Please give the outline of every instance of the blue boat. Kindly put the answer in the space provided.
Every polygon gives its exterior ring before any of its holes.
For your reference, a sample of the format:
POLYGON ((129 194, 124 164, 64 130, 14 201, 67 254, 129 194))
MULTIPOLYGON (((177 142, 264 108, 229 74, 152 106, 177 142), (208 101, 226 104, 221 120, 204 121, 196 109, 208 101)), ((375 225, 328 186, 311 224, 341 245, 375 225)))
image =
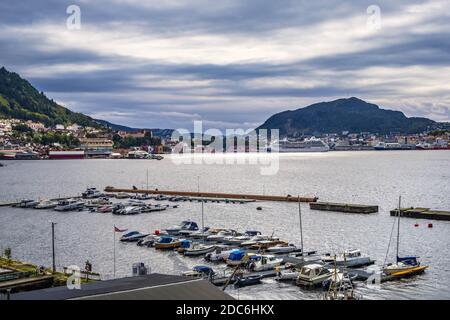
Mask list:
POLYGON ((226 261, 227 265, 231 266, 235 266, 240 265, 243 261, 244 256, 245 258, 246 253, 245 251, 238 249, 234 249, 236 250, 232 250, 228 257, 226 261))

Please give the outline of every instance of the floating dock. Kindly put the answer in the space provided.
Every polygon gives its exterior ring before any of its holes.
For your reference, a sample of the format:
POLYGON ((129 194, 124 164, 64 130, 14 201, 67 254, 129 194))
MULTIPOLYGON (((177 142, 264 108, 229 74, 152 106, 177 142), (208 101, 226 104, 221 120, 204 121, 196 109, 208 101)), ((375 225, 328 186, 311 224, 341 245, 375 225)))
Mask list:
POLYGON ((314 210, 331 211, 351 213, 359 213, 366 214, 378 212, 378 206, 372 205, 365 205, 353 204, 339 203, 319 202, 310 203, 310 209, 314 210))
MULTIPOLYGON (((400 211, 400 215, 403 217, 422 219, 424 219, 441 220, 450 221, 450 211, 446 211, 432 210, 428 208, 416 208, 413 207, 409 208, 401 208, 400 211)), ((390 215, 393 216, 398 216, 398 209, 395 209, 390 211, 390 215)))
POLYGON ((249 200, 274 201, 297 202, 315 202, 319 199, 316 197, 301 197, 288 195, 284 196, 261 195, 247 194, 217 193, 209 192, 202 192, 180 191, 151 189, 147 190, 143 189, 130 189, 116 188, 108 186, 104 191, 110 193, 133 193, 154 194, 158 194, 172 196, 185 196, 189 197, 212 198, 230 199, 249 200))

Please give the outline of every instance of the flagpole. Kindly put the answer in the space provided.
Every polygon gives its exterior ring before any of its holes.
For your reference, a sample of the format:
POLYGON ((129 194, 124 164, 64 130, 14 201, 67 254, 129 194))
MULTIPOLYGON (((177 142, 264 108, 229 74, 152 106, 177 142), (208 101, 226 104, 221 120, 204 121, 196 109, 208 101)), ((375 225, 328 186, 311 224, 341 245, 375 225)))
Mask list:
POLYGON ((116 277, 116 257, 115 240, 115 233, 116 233, 115 229, 115 225, 114 224, 113 233, 113 242, 114 242, 113 246, 114 250, 113 255, 113 270, 114 280, 116 277))

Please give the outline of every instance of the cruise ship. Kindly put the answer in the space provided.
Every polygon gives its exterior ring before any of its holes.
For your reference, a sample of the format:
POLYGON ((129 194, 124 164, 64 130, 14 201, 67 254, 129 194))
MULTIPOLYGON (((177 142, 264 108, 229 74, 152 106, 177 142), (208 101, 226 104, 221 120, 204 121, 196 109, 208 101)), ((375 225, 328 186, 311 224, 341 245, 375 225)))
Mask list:
MULTIPOLYGON (((314 137, 303 141, 284 139, 274 143, 276 146, 278 143, 278 152, 328 152, 330 149, 328 145, 323 141, 314 137)), ((272 147, 272 152, 277 149, 272 147)))

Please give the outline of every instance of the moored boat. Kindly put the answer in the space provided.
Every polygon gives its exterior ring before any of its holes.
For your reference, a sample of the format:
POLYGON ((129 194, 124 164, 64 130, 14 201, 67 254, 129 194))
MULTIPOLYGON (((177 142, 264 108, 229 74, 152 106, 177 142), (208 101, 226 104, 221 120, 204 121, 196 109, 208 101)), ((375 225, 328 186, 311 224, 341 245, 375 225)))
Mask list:
POLYGON ((189 220, 184 220, 186 221, 183 221, 178 225, 170 227, 164 230, 170 235, 179 235, 181 230, 186 230, 195 231, 199 229, 197 223, 193 221, 189 220))
POLYGON ((261 283, 262 275, 249 275, 247 276, 237 277, 234 286, 239 288, 240 287, 255 285, 261 283))
POLYGON ((206 254, 215 250, 216 246, 212 245, 197 244, 188 248, 183 252, 185 256, 197 256, 206 254))
MULTIPOLYGON (((388 264, 383 268, 383 272, 388 275, 400 278, 401 277, 406 277, 416 275, 424 272, 428 267, 427 265, 421 265, 418 257, 414 256, 400 257, 399 254, 400 237, 401 203, 401 197, 400 195, 398 204, 397 215, 397 231, 396 254, 396 263, 392 263, 388 264)), ((389 247, 388 250, 389 253, 389 247)))
POLYGON ((291 244, 287 244, 287 245, 283 243, 284 244, 278 244, 272 247, 267 248, 267 252, 270 253, 274 253, 278 254, 283 253, 290 253, 299 250, 295 245, 291 244))
POLYGON ((329 269, 320 264, 309 264, 302 267, 296 281, 296 285, 307 286, 317 286, 322 284, 322 282, 328 279, 333 275, 332 270, 329 269))
POLYGON ((251 256, 248 262, 247 267, 249 270, 254 271, 259 271, 272 270, 279 266, 283 263, 283 259, 282 258, 278 258, 272 255, 254 255, 256 256, 251 256))
POLYGON ((78 200, 74 199, 66 199, 68 200, 63 200, 59 201, 57 205, 54 209, 56 211, 78 211, 83 210, 85 205, 83 201, 78 200))
POLYGON ((33 207, 36 209, 51 209, 55 208, 58 204, 58 202, 57 201, 47 200, 42 200, 35 206, 33 207))
POLYGON ((347 249, 341 254, 335 256, 330 254, 327 254, 321 257, 322 262, 327 263, 336 263, 336 265, 341 266, 353 267, 367 265, 373 263, 369 256, 362 255, 360 249, 347 249))
POLYGON ((82 195, 83 198, 88 199, 103 197, 105 196, 104 193, 101 192, 95 188, 87 188, 86 191, 83 192, 82 195))
POLYGON ((240 265, 245 262, 244 259, 246 255, 246 252, 242 250, 238 249, 233 249, 235 250, 232 250, 226 259, 226 264, 229 266, 236 266, 240 265))
POLYGON ((18 203, 14 205, 14 207, 27 208, 32 208, 39 204, 39 201, 28 199, 23 199, 18 203))
POLYGON ((138 231, 131 231, 121 236, 120 241, 125 242, 135 242, 149 235, 147 234, 145 234, 138 231))

